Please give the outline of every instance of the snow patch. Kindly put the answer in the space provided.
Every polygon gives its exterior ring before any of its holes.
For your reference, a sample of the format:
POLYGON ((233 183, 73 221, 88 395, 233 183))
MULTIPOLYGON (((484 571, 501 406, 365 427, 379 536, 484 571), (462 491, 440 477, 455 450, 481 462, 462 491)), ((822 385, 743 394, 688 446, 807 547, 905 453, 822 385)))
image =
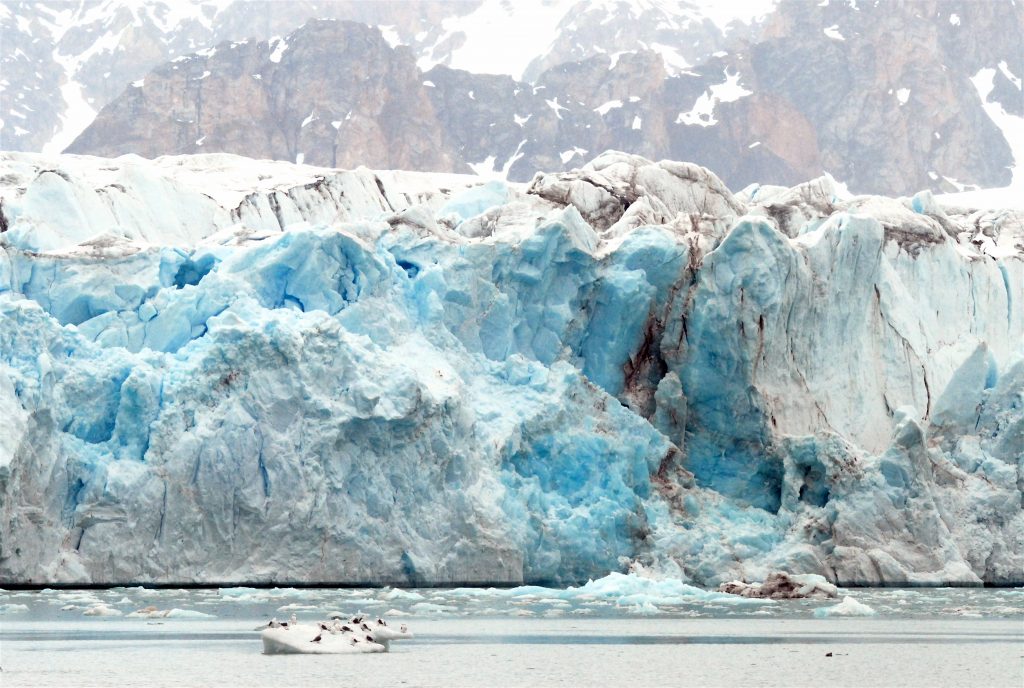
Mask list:
POLYGON ((385 41, 386 41, 392 49, 401 44, 401 39, 394 25, 377 25, 377 27, 380 31, 385 41))
POLYGON ((843 41, 845 40, 844 36, 840 33, 837 23, 831 26, 824 29, 824 34, 828 37, 834 40, 843 41))
POLYGON ((563 109, 567 111, 569 109, 563 106, 558 103, 558 98, 556 97, 553 99, 545 99, 545 101, 550 108, 554 111, 558 119, 563 119, 560 113, 563 109))
POLYGON ((270 40, 267 45, 272 46, 272 51, 269 57, 269 61, 276 63, 280 62, 284 53, 288 47, 288 43, 281 37, 270 38, 270 40))
POLYGON ((604 116, 612 109, 621 108, 623 104, 622 100, 615 99, 606 102, 594 109, 599 115, 604 116))
POLYGON ((527 139, 523 139, 518 145, 516 150, 499 170, 494 167, 496 159, 494 155, 487 156, 483 161, 476 163, 467 163, 476 175, 490 179, 494 179, 507 180, 509 172, 513 164, 525 154, 521 152, 523 147, 527 143, 527 139))
POLYGON ((740 76, 738 72, 730 75, 726 69, 725 74, 726 79, 723 83, 712 86, 699 97, 689 112, 680 112, 675 121, 676 124, 695 125, 705 127, 717 124, 714 114, 716 104, 723 102, 732 102, 753 93, 741 86, 739 82, 740 76))
POLYGON ((42 152, 46 154, 56 154, 61 152, 75 140, 95 118, 96 110, 86 101, 81 84, 73 78, 82 63, 87 59, 86 55, 91 56, 88 51, 81 56, 73 57, 65 56, 54 50, 53 58, 62 68, 66 78, 59 88, 65 107, 61 115, 61 127, 52 139, 43 146, 42 152))
POLYGON ((560 153, 560 158, 563 165, 569 162, 571 159, 577 155, 583 156, 587 154, 587 150, 577 147, 573 148, 560 153))
MULTIPOLYGON (((1024 196, 1024 118, 1008 113, 1000 103, 988 101, 988 97, 994 88, 995 68, 981 68, 971 79, 981 101, 983 108, 993 122, 1001 131, 1011 150, 1014 161, 1012 172, 1011 183, 1007 189, 1014 189, 1019 196, 1024 196)), ((1007 68, 1005 72, 1010 79, 1020 86, 1020 80, 1013 76, 1007 68)), ((1017 200, 1012 207, 1019 207, 1022 201, 1017 200)))
POLYGON ((998 62, 998 68, 1007 79, 1016 86, 1017 90, 1022 90, 1022 79, 1013 74, 1009 68, 1008 64, 1005 60, 998 62))

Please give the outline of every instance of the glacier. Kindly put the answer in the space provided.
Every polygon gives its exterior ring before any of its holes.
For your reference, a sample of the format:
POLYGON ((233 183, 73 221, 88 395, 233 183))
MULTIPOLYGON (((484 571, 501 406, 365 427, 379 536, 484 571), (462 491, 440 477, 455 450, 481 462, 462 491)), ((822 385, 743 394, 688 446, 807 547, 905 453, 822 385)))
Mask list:
POLYGON ((419 585, 572 584, 639 567, 695 585, 762 580, 776 570, 819 575, 838 585, 1020 584, 1024 572, 1024 217, 1019 211, 952 206, 923 192, 909 199, 851 195, 828 176, 791 188, 754 185, 735 193, 706 168, 609 151, 572 172, 540 173, 527 185, 460 175, 320 168, 221 155, 114 159, 10 153, 0 155, 0 584, 181 584, 334 583, 419 585))

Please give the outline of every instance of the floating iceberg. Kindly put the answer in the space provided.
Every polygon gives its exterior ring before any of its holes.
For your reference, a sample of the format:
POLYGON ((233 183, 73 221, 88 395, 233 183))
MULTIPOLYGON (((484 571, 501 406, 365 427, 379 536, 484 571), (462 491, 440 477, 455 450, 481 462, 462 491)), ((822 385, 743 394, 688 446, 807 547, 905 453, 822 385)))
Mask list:
MULTIPOLYGON (((928 195, 899 199, 845 195, 828 176, 791 189, 754 186, 736 194, 700 166, 608 152, 572 173, 539 174, 526 186, 465 176, 328 170, 219 155, 154 159, 0 154, 0 528, 0 582, 191 583, 341 582, 380 585, 579 584, 637 562, 689 586, 762 579, 778 570, 820 575, 837 584, 1019 584, 1024 566, 1021 490, 1024 455, 1024 236, 1020 213, 944 206, 928 195)), ((685 596, 681 591, 645 591, 629 605, 685 596)))
POLYGON ((5 603, 0 605, 0 615, 3 615, 28 612, 29 609, 27 605, 19 603, 5 603))
POLYGON ((841 602, 833 606, 818 608, 814 610, 815 617, 822 618, 837 616, 871 616, 876 614, 876 611, 871 607, 856 600, 849 596, 845 596, 841 602))
POLYGON ((279 623, 274 619, 260 632, 265 654, 354 654, 387 652, 391 641, 409 639, 413 636, 404 625, 396 629, 386 624, 383 619, 367 620, 357 617, 347 620, 335 619, 312 624, 298 624, 293 616, 290 622, 279 623))
POLYGON ((175 608, 169 609, 160 609, 151 605, 127 614, 126 617, 137 618, 214 618, 214 615, 194 610, 187 610, 175 608))
POLYGON ((88 616, 122 616, 123 612, 115 608, 102 603, 101 603, 90 606, 83 611, 83 615, 88 616))
POLYGON ((793 575, 782 572, 775 572, 766 577, 762 583, 748 583, 740 581, 733 581, 721 584, 719 591, 751 598, 784 599, 811 598, 818 599, 833 598, 837 596, 837 587, 829 582, 822 576, 814 574, 793 575))

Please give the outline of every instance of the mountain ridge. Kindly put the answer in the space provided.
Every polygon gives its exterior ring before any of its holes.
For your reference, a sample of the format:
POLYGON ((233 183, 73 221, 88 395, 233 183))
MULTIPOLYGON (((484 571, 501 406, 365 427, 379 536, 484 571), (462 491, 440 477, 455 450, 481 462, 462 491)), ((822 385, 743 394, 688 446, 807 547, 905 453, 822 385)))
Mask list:
MULTIPOLYGON (((384 42, 374 38, 373 60, 401 66, 395 94, 379 83, 377 94, 394 103, 420 108, 420 118, 402 112, 396 120, 412 126, 391 134, 375 112, 357 109, 358 122, 323 131, 324 122, 345 122, 344 89, 330 94, 331 68, 314 62, 340 53, 327 46, 306 46, 310 63, 302 66, 306 87, 299 80, 278 92, 262 94, 237 84, 219 94, 210 85, 200 91, 179 84, 177 98, 209 114, 241 107, 228 101, 247 94, 279 104, 253 115, 260 131, 245 127, 244 112, 234 116, 240 130, 233 136, 188 131, 170 119, 153 129, 169 102, 160 99, 148 113, 132 85, 120 96, 119 117, 101 116, 72 151, 109 154, 128 151, 130 139, 146 155, 222 150, 251 156, 295 160, 298 154, 326 165, 360 164, 480 172, 524 181, 534 169, 569 169, 597 151, 614 148, 657 158, 691 159, 717 168, 735 189, 753 181, 794 184, 827 171, 859 191, 912 193, 922 188, 944 191, 1008 185, 1024 127, 1020 74, 1024 74, 1023 52, 1011 26, 1024 27, 1021 8, 1011 2, 972 3, 935 0, 917 3, 780 3, 764 16, 717 27, 687 2, 554 4, 553 9, 569 8, 549 49, 528 68, 529 81, 460 72, 443 66, 469 48, 459 36, 469 25, 484 38, 508 9, 493 3, 413 3, 400 13, 392 3, 307 3, 295 10, 360 17, 378 25, 384 42), (415 140, 430 141, 436 153, 415 156, 409 148, 415 140), (427 76, 420 76, 392 51, 405 51, 427 76), (149 123, 144 130, 132 127, 131 113, 139 111, 149 123), (436 83, 424 101, 414 78, 436 83), (303 112, 279 105, 292 94, 303 103, 303 112), (984 92, 977 79, 991 72, 992 87, 984 92), (998 120, 994 107, 1009 116, 998 120), (487 92, 490 104, 475 95, 487 92)), ((231 2, 204 19, 212 26, 256 26, 255 6, 231 2)), ((283 25, 280 12, 262 18, 267 32, 283 25)), ((349 68, 366 74, 370 68, 348 55, 349 68)), ((47 106, 31 101, 43 118, 47 106)), ((370 33, 352 30, 365 42, 370 33)), ((216 68, 211 79, 225 81, 216 68)))

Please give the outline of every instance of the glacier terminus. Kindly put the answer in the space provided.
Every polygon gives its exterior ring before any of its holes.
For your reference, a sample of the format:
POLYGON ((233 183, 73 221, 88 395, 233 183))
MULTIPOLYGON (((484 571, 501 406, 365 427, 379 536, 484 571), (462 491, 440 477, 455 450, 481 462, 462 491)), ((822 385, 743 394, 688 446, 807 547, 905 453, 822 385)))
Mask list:
POLYGON ((570 584, 639 566, 706 587, 734 579, 762 580, 774 570, 821 575, 837 585, 1024 584, 1024 213, 1012 210, 961 207, 925 192, 902 198, 851 195, 827 176, 790 188, 754 185, 733 193, 709 169, 608 151, 573 171, 538 175, 523 185, 450 174, 327 169, 218 154, 148 159, 2 153, 0 162, 0 582, 87 584, 385 583, 407 585, 570 584))

